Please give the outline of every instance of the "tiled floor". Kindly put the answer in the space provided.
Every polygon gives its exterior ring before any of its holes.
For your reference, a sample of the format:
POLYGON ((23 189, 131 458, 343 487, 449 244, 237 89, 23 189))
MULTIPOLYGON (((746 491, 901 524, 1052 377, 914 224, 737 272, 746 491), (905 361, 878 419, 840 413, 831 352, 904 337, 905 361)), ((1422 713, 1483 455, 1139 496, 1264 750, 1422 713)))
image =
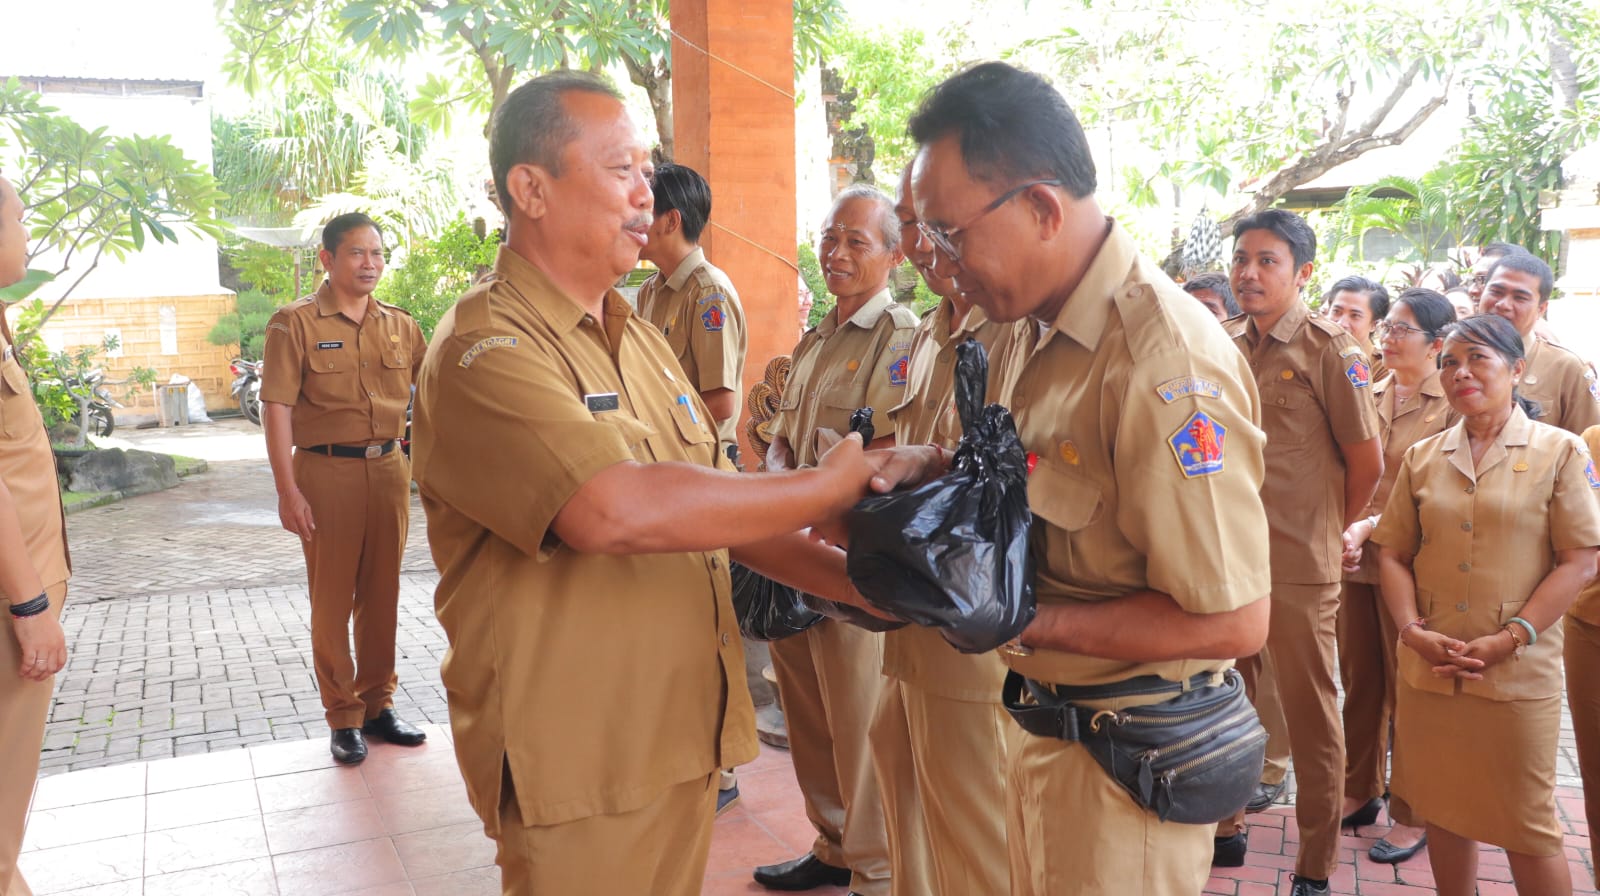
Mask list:
MULTIPOLYGON (((333 766, 324 740, 270 744, 145 763, 131 763, 47 777, 39 783, 21 865, 37 896, 178 896, 184 894, 259 896, 491 896, 500 892, 492 848, 466 801, 447 730, 428 725, 428 744, 415 750, 374 743, 368 760, 356 769, 333 766)), ((787 753, 766 748, 755 762, 740 769, 741 802, 717 821, 704 887, 705 896, 766 893, 749 878, 753 866, 792 859, 809 848, 814 835, 805 817, 787 753)), ((1288 806, 1252 817, 1250 865, 1213 876, 1205 892, 1222 896, 1275 896, 1286 894, 1299 834, 1288 806)), ((1423 896, 1434 891, 1425 853, 1399 867, 1373 864, 1364 855, 1382 826, 1343 836, 1333 892, 1369 896, 1423 896)), ((1594 894, 1582 798, 1575 788, 1558 790, 1577 894, 1594 894)), ((1484 850, 1479 896, 1508 896, 1513 892, 1503 853, 1484 850)), ((818 896, 845 896, 842 887, 811 891, 818 896)))

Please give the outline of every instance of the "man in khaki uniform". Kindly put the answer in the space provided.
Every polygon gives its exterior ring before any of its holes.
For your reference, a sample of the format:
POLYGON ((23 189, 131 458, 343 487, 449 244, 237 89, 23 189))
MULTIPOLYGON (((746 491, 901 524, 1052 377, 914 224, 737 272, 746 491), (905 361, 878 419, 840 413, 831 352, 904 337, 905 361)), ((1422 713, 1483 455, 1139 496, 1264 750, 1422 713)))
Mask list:
MULTIPOLYGON (((964 655, 948 644, 935 629, 912 625, 884 634, 883 695, 869 735, 888 829, 892 867, 892 892, 898 896, 956 896, 985 893, 1004 894, 1010 891, 1005 843, 1004 738, 1011 724, 999 700, 1006 667, 997 654, 964 655)), ((963 430, 954 406, 956 347, 975 338, 990 351, 1018 325, 993 322, 961 296, 950 279, 936 274, 933 246, 918 229, 908 167, 901 178, 894 211, 900 223, 900 248, 941 303, 923 319, 913 338, 905 401, 889 412, 898 445, 935 445, 954 451, 963 430)))
MULTIPOLYGON (((819 834, 811 852, 789 862, 756 868, 755 880, 772 889, 799 890, 829 884, 848 885, 860 896, 882 896, 889 892, 890 861, 880 798, 866 737, 882 688, 883 636, 828 618, 801 635, 771 643, 771 653, 797 777, 809 817, 819 834)), ((875 409, 876 448, 894 444, 887 413, 902 403, 907 379, 911 338, 918 323, 915 313, 895 303, 888 289, 889 274, 902 260, 893 200, 872 186, 856 185, 841 191, 823 225, 818 254, 826 282, 837 303, 820 323, 806 332, 793 352, 791 373, 769 431, 775 435, 766 460, 769 470, 803 468, 817 463, 819 430, 847 433, 851 413, 862 406, 875 409)))
POLYGON ((1521 334, 1526 350, 1526 370, 1519 387, 1521 394, 1539 404, 1541 412, 1538 421, 1581 435, 1589 426, 1600 425, 1600 385, 1593 370, 1572 351, 1536 336, 1535 329, 1545 312, 1553 285, 1553 275, 1546 262, 1530 254, 1513 252, 1499 257, 1490 267, 1482 295, 1481 312, 1496 314, 1509 320, 1521 334))
MULTIPOLYGON (((1584 793, 1585 817, 1588 825, 1591 854, 1600 831, 1600 576, 1583 588, 1563 619, 1563 657, 1567 695, 1584 793)), ((1592 457, 1600 454, 1600 424, 1585 430, 1581 435, 1592 457)), ((1595 484, 1600 488, 1600 472, 1595 484)))
POLYGON ((737 427, 746 344, 745 316, 736 291, 724 272, 707 262, 698 241, 711 215, 711 191, 704 178, 688 167, 668 163, 657 168, 652 184, 655 215, 641 257, 659 269, 641 286, 638 296, 639 315, 663 331, 690 385, 696 389, 710 411, 723 453, 737 444, 737 427))
POLYGON ((610 896, 688 896, 701 892, 720 769, 753 759, 758 748, 727 569, 729 555, 764 574, 832 598, 850 600, 841 552, 811 542, 796 530, 836 517, 859 500, 873 471, 857 438, 847 438, 809 471, 741 476, 719 452, 706 405, 685 381, 661 332, 635 315, 611 285, 635 265, 651 222, 650 153, 615 90, 589 73, 564 71, 535 78, 509 94, 490 127, 490 163, 510 221, 493 273, 461 298, 440 322, 419 376, 414 451, 433 555, 442 573, 435 606, 451 646, 442 666, 457 756, 472 804, 497 846, 503 892, 511 896, 594 893, 610 896))
POLYGON ((331 734, 330 751, 338 763, 358 764, 368 755, 364 734, 409 747, 423 743, 426 734, 396 716, 391 701, 398 681, 394 669, 400 567, 409 521, 409 465, 397 442, 404 433, 412 385, 426 345, 419 326, 406 311, 371 298, 384 267, 381 231, 367 215, 352 213, 334 218, 324 229, 320 258, 328 276, 317 292, 279 309, 268 322, 262 384, 263 422, 283 527, 301 537, 309 581, 314 669, 331 734), (354 622, 354 657, 350 648, 352 618, 354 622))
MULTIPOLYGON (((22 845, 56 673, 64 667, 68 653, 59 619, 66 595, 70 566, 53 452, 28 380, 16 357, 13 335, 0 305, 0 594, 8 604, 6 631, 0 635, 0 896, 33 896, 16 863, 22 845)), ((0 176, 0 288, 19 282, 25 273, 28 234, 22 222, 23 205, 11 182, 0 176)))
MULTIPOLYGON (((1341 824, 1345 757, 1336 699, 1335 666, 1336 620, 1341 574, 1342 532, 1364 513, 1383 471, 1382 448, 1366 350, 1333 321, 1311 315, 1299 295, 1312 270, 1316 236, 1297 214, 1270 209, 1239 222, 1230 280, 1245 315, 1224 324, 1254 374, 1263 406, 1267 468, 1263 495, 1271 530, 1272 616, 1267 649, 1286 718, 1297 781, 1296 816, 1301 836, 1292 896, 1322 896, 1334 867, 1341 824)), ((1247 845, 1243 812, 1220 826, 1215 858, 1220 865, 1242 865, 1247 845)), ((1252 689, 1257 670, 1254 657, 1240 664, 1252 689)), ((1377 809, 1364 807, 1373 817, 1351 820, 1371 824, 1377 809)))
MULTIPOLYGON (((990 374, 1036 464, 1029 479, 1038 615, 1003 658, 1012 671, 1049 690, 1103 685, 1111 697, 1082 703, 1100 709, 1170 699, 1189 687, 1218 681, 1234 657, 1256 652, 1268 630, 1266 524, 1259 495, 1263 469, 1259 408, 1247 367, 1206 310, 1138 254, 1126 233, 1104 215, 1093 197, 1095 173, 1086 139, 1065 99, 1042 79, 1001 63, 973 66, 934 88, 909 125, 919 149, 912 180, 917 216, 937 252, 936 273, 953 277, 956 289, 994 321, 1027 321, 990 374), (1135 678, 1160 676, 1153 696, 1134 696, 1135 678)), ((1011 892, 1023 896, 1174 896, 1199 893, 1208 879, 1211 826, 1164 822, 1135 803, 1079 743, 1026 733, 1013 724, 1008 752, 1007 829, 1011 892)), ((917 481, 944 470, 944 451, 896 448, 906 467, 885 469, 885 479, 917 481)))

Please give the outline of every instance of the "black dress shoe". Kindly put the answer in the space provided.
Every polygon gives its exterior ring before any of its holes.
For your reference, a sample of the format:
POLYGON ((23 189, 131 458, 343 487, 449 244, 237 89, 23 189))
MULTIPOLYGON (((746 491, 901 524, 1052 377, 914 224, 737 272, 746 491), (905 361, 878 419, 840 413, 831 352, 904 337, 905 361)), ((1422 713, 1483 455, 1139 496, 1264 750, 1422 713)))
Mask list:
POLYGON ((1286 780, 1273 784, 1262 782, 1258 783, 1254 792, 1245 808, 1246 813, 1258 813, 1265 812, 1282 794, 1286 786, 1286 780))
POLYGON ((1213 867, 1243 867, 1248 850, 1248 831, 1238 833, 1229 837, 1214 837, 1213 867))
POLYGON ((362 732, 368 735, 379 737, 389 743, 402 746, 418 746, 426 740, 426 734, 418 728, 400 719, 392 708, 385 708, 374 718, 363 724, 362 732))
POLYGON ((361 763, 368 756, 368 749, 360 729, 353 728, 333 729, 331 734, 330 749, 333 758, 339 763, 352 765, 361 763))
POLYGON ((851 879, 851 870, 824 863, 810 852, 803 856, 785 863, 756 867, 753 876, 755 881, 767 889, 786 891, 803 891, 825 886, 847 886, 851 879))
POLYGON ((1427 845, 1427 838, 1425 834, 1414 844, 1407 847, 1399 847, 1391 843, 1385 838, 1381 838, 1369 849, 1369 858, 1375 862, 1387 864, 1397 864, 1411 858, 1427 845))
POLYGON ((1357 828, 1374 824, 1383 806, 1382 797, 1375 797, 1370 800, 1348 815, 1344 816, 1341 822, 1341 827, 1352 827, 1357 828))
POLYGON ((1290 896, 1327 896, 1330 892, 1328 879, 1316 880, 1294 875, 1290 896))

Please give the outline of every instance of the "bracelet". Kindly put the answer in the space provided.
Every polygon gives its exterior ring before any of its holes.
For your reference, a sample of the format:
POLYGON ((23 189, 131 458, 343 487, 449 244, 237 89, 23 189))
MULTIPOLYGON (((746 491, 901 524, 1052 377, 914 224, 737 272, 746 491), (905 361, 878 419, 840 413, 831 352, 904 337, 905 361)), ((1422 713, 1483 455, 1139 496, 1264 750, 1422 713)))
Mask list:
POLYGON ((1413 627, 1418 627, 1423 629, 1427 629, 1427 620, 1423 617, 1418 617, 1401 627, 1397 635, 1397 640, 1403 643, 1405 633, 1413 627))
POLYGON ((1538 633, 1534 626, 1528 621, 1520 616, 1516 616, 1511 619, 1508 624, 1515 624, 1520 626, 1527 632, 1528 636, 1527 646, 1531 646, 1537 642, 1538 633))
POLYGON ((1513 642, 1514 647, 1513 654, 1519 661, 1521 656, 1528 644, 1518 634, 1520 627, 1512 623, 1507 623, 1501 631, 1508 634, 1513 642))
POLYGON ((942 469, 948 467, 948 463, 945 459, 947 452, 942 446, 931 442, 926 446, 935 450, 936 454, 936 459, 942 469))
POLYGON ((15 619, 28 618, 42 614, 49 609, 50 605, 46 592, 41 592, 37 597, 25 602, 11 604, 9 608, 10 613, 15 619))
POLYGON ((1374 531, 1379 524, 1380 516, 1381 515, 1375 514, 1365 519, 1367 521, 1374 531))

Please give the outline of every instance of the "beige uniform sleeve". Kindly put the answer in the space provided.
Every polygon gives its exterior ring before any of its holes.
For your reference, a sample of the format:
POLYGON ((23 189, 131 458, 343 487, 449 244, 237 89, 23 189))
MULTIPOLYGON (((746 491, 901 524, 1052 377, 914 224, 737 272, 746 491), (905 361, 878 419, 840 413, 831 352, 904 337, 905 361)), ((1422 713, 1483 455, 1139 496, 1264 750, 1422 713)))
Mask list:
POLYGON ((904 403, 908 376, 911 350, 915 329, 914 325, 896 327, 873 363, 872 373, 867 386, 864 406, 874 408, 874 421, 879 437, 891 434, 892 427, 889 421, 889 412, 904 403))
POLYGON ((1349 334, 1341 334, 1324 351, 1321 364, 1322 398, 1334 439, 1341 445, 1350 445, 1380 436, 1380 421, 1371 392, 1371 371, 1365 354, 1349 334))
POLYGON ((1574 445, 1559 468, 1550 504, 1550 528, 1552 549, 1558 551, 1586 547, 1600 546, 1600 477, 1589 449, 1582 445, 1574 445))
POLYGON ((709 286, 694 301, 688 336, 699 380, 695 387, 702 393, 719 389, 740 390, 747 336, 744 313, 736 297, 726 296, 719 287, 709 286))
POLYGON ((261 392, 260 397, 262 401, 292 406, 298 402, 301 390, 305 356, 304 334, 296 318, 283 308, 272 315, 266 328, 261 392))
POLYGON ((1381 513, 1378 525, 1369 537, 1370 541, 1414 557, 1421 545, 1420 516, 1412 483, 1417 452, 1414 446, 1406 451, 1388 500, 1381 513))
POLYGON ((422 367, 428 345, 427 340, 419 324, 413 319, 409 319, 412 362, 412 382, 415 383, 422 367))
POLYGON ((1585 364, 1583 377, 1572 378, 1565 384, 1561 398, 1563 409, 1562 427, 1574 433, 1582 433, 1589 428, 1600 424, 1600 386, 1596 385, 1595 372, 1585 364))

